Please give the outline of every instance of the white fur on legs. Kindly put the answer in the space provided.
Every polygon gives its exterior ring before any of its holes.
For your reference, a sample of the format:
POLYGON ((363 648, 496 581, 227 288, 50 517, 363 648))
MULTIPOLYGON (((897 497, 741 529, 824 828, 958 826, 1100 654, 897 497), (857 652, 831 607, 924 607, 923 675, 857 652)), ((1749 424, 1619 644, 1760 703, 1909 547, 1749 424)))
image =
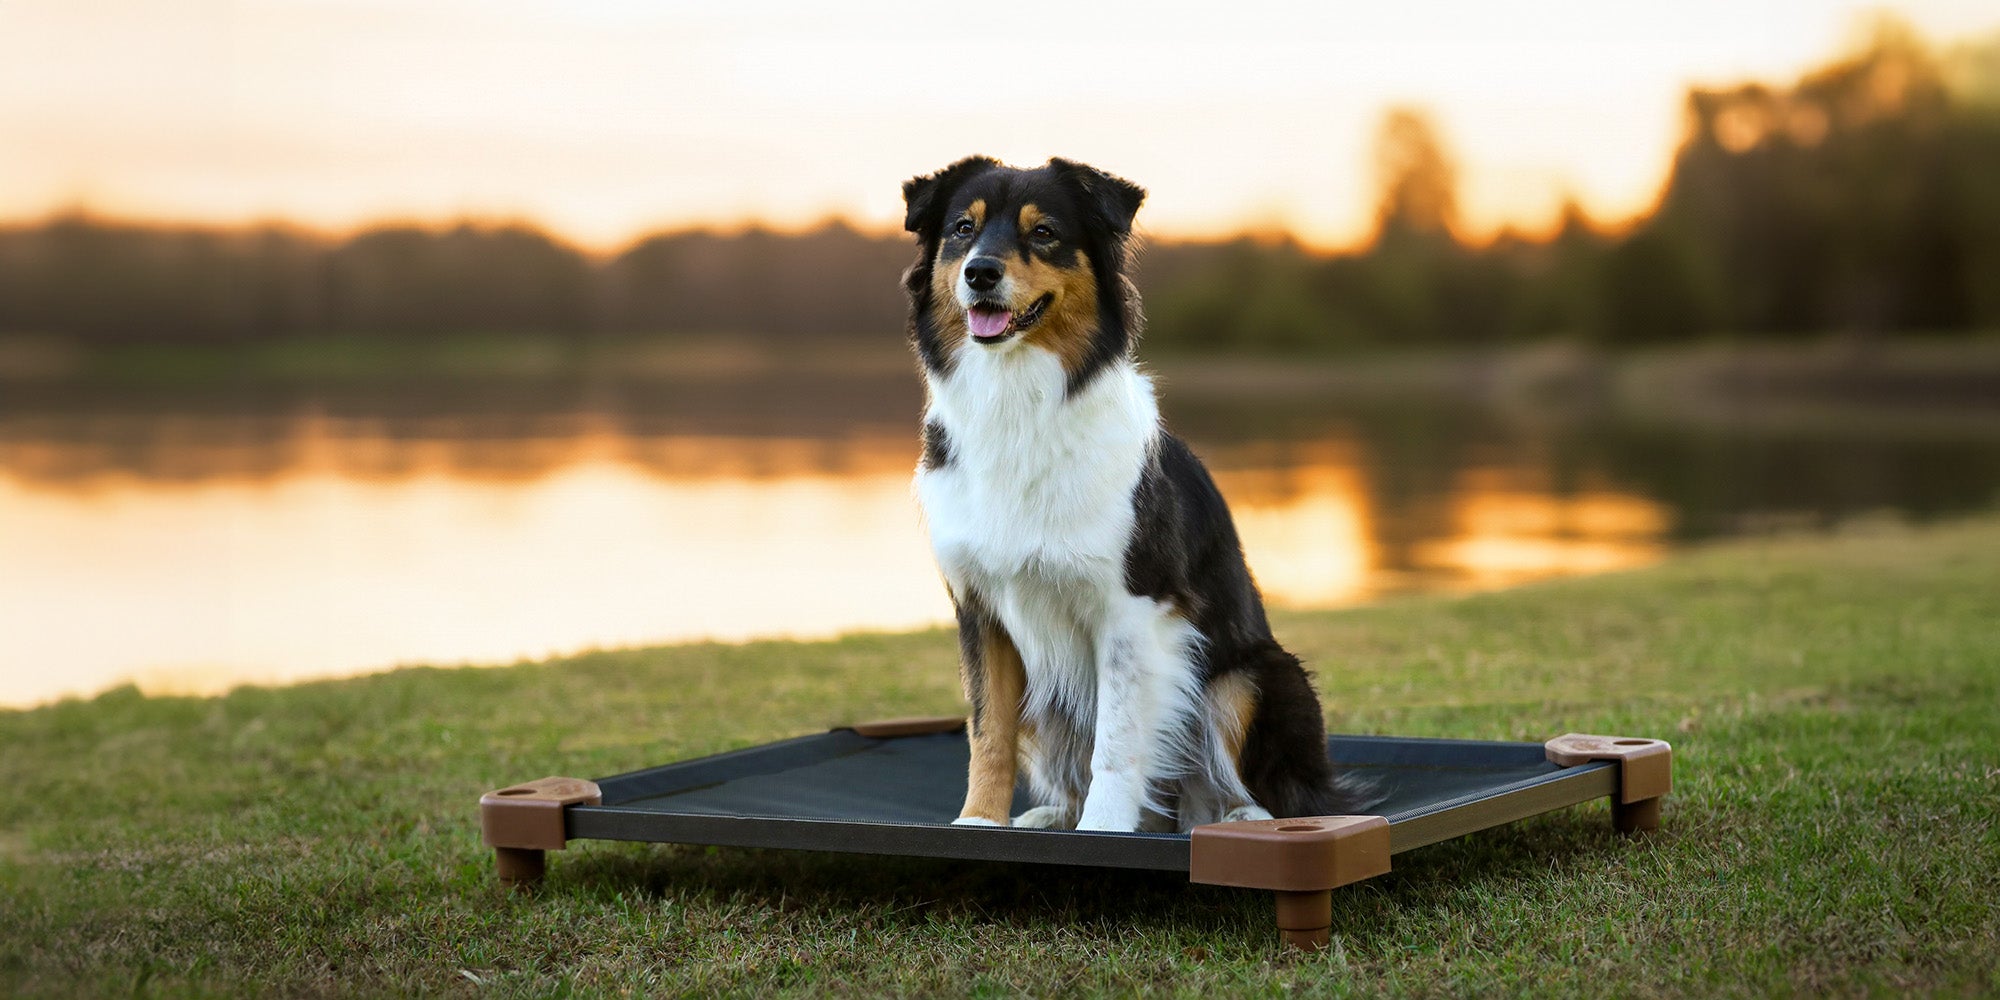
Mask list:
POLYGON ((1149 806, 1151 781, 1188 771, 1188 748, 1180 742, 1199 701, 1198 672, 1188 660, 1196 637, 1193 628, 1162 603, 1146 597, 1127 596, 1113 602, 1097 650, 1097 691, 1095 741, 1091 761, 1091 782, 1077 826, 1079 830, 1132 831, 1138 829, 1143 811, 1149 806))
POLYGON ((1222 818, 1222 822, 1254 821, 1269 820, 1274 818, 1272 814, 1260 806, 1253 803, 1229 810, 1222 818))
POLYGON ((1073 822, 1061 806, 1045 805, 1032 808, 1013 818, 1012 826, 1018 828, 1048 829, 1073 828, 1073 822))
POLYGON ((953 825, 1000 827, 1006 825, 984 817, 970 816, 964 816, 953 820, 953 825))
POLYGON ((1144 799, 1144 784, 1137 772, 1137 763, 1128 759, 1118 764, 1119 770, 1109 770, 1094 758, 1092 765, 1092 785, 1076 829, 1084 831, 1105 831, 1130 832, 1137 829, 1144 799))

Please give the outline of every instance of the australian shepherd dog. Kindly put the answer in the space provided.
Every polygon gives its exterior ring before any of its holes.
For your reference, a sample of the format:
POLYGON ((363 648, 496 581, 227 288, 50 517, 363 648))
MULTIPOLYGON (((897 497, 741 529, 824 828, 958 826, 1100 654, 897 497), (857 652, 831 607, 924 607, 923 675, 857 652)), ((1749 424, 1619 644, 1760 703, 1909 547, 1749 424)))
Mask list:
POLYGON ((927 388, 922 457, 914 484, 958 622, 964 688, 971 704, 968 790, 959 823, 1110 831, 1181 830, 1211 822, 1339 813, 1345 799, 1327 757, 1319 701, 1300 662, 1275 641, 1223 498, 1190 448, 1163 428, 1151 382, 1131 356, 1142 323, 1135 289, 1124 273, 1133 219, 1145 194, 1138 185, 1062 158, 1029 170, 974 156, 905 184, 906 228, 917 235, 921 255, 905 275, 911 336, 927 388), (1019 769, 1024 770, 1033 807, 1009 817, 1019 769))

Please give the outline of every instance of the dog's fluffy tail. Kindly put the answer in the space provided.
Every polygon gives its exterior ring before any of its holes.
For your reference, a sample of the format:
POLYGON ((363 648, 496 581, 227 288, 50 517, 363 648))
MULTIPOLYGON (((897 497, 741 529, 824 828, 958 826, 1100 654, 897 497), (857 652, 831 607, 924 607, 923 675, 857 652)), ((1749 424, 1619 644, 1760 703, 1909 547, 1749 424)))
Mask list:
POLYGON ((1243 746, 1241 765, 1245 784, 1256 800, 1275 816, 1284 817, 1363 814, 1386 797, 1378 783, 1337 770, 1327 757, 1324 725, 1319 700, 1299 660, 1274 642, 1259 647, 1240 661, 1256 682, 1259 701, 1243 746))
POLYGON ((1314 800, 1308 804, 1311 812, 1300 812, 1295 815, 1331 816, 1336 815, 1371 815, 1388 796, 1387 791, 1376 778, 1342 769, 1335 766, 1328 782, 1324 787, 1313 790, 1314 800))

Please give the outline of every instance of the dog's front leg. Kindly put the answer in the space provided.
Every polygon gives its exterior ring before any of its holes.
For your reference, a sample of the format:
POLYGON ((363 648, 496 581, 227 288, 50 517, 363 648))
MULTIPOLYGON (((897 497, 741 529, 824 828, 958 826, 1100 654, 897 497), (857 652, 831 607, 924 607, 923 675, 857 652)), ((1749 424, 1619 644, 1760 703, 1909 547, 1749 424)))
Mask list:
POLYGON ((1145 710, 1143 663, 1135 637, 1120 635, 1107 640, 1098 661, 1095 737, 1090 766, 1091 780, 1077 830, 1136 831, 1144 799, 1148 757, 1146 739, 1151 714, 1145 710))
POLYGON ((1017 648, 1003 628, 970 600, 958 607, 964 688, 973 709, 968 724, 970 751, 967 795, 957 824, 1007 826, 1016 782, 1020 722, 1026 672, 1017 648))
POLYGON ((1091 781, 1077 830, 1136 831, 1148 799, 1149 782, 1166 752, 1165 742, 1186 711, 1184 688, 1194 680, 1188 665, 1172 653, 1160 632, 1163 617, 1151 600, 1131 597, 1122 614, 1114 615, 1098 647, 1094 746, 1091 759, 1091 781))

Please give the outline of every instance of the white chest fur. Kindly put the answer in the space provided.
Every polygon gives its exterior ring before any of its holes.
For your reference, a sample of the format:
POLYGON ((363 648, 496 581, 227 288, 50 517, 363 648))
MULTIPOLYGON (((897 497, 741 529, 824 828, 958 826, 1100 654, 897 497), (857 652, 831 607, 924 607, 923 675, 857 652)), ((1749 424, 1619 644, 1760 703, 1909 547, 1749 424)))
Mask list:
POLYGON ((1029 674, 1029 702, 1063 701, 1087 716, 1095 645, 1105 618, 1125 596, 1123 566, 1134 523, 1132 497, 1158 429, 1158 412, 1150 381, 1125 360, 1108 367, 1075 395, 1065 395, 1065 373, 1056 356, 1030 346, 1002 352, 977 348, 962 352, 950 376, 931 376, 927 420, 944 429, 951 457, 943 467, 918 470, 916 486, 940 569, 957 594, 971 589, 992 607, 1020 649, 1029 674))

